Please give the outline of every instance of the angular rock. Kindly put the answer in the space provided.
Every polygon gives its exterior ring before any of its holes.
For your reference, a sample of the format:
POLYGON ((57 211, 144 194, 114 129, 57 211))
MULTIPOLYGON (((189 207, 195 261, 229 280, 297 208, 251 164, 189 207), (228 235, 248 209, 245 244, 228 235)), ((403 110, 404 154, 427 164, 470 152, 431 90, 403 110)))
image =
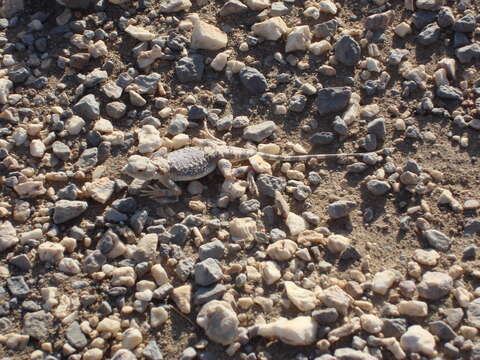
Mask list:
POLYGON ((239 72, 240 80, 242 84, 250 93, 255 94, 259 94, 263 93, 267 90, 268 86, 267 81, 265 77, 261 72, 256 69, 252 67, 245 67, 239 72))
POLYGON ((325 88, 321 89, 316 93, 318 94, 315 102, 317 107, 317 110, 320 115, 325 115, 339 112, 343 110, 348 106, 350 99, 352 93, 350 87, 333 87, 329 88, 325 88))
POLYGON ((355 66, 359 61, 361 57, 361 50, 360 46, 357 41, 356 41, 349 35, 343 35, 334 45, 335 54, 335 58, 341 63, 347 66, 355 66))
POLYGON ((193 21, 193 29, 191 39, 191 47, 195 49, 218 50, 226 47, 228 39, 227 34, 222 31, 216 27, 207 23, 197 19, 198 20, 193 21))
POLYGON ((238 328, 239 322, 236 314, 228 302, 224 301, 213 300, 204 305, 199 312, 196 319, 197 324, 204 329, 206 334, 210 340, 223 345, 228 345, 235 341, 239 334, 239 330, 238 328))
POLYGON ((61 224, 73 219, 77 217, 87 210, 88 206, 88 203, 84 201, 80 201, 59 200, 55 204, 53 216, 53 220, 55 224, 61 224))

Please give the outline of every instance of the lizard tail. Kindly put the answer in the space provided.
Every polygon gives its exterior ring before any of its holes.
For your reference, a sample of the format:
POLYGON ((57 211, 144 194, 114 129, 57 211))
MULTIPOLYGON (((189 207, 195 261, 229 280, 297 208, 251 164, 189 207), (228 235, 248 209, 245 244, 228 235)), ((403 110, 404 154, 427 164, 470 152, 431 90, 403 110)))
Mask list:
POLYGON ((258 154, 264 159, 267 160, 289 162, 296 162, 305 161, 311 159, 317 159, 322 160, 331 159, 335 159, 347 157, 362 157, 369 154, 380 154, 384 152, 384 149, 382 149, 377 151, 365 153, 350 153, 328 154, 318 154, 296 155, 277 155, 262 153, 258 154))

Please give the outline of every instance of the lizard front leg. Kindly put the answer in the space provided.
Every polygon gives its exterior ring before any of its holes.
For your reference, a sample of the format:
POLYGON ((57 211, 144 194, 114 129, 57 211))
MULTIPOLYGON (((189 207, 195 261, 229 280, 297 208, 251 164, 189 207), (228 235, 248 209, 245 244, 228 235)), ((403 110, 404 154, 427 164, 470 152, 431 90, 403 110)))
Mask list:
POLYGON ((154 184, 148 186, 144 189, 141 190, 141 196, 148 197, 157 202, 162 204, 173 203, 178 201, 178 197, 173 191, 169 189, 161 188, 158 185, 154 184))
POLYGON ((161 183, 171 191, 175 196, 179 196, 182 194, 182 190, 181 189, 170 177, 166 175, 163 175, 158 178, 158 179, 161 183))
POLYGON ((229 160, 225 159, 220 159, 217 163, 217 167, 224 177, 224 178, 228 180, 232 180, 236 178, 234 176, 233 173, 233 168, 232 164, 229 160))

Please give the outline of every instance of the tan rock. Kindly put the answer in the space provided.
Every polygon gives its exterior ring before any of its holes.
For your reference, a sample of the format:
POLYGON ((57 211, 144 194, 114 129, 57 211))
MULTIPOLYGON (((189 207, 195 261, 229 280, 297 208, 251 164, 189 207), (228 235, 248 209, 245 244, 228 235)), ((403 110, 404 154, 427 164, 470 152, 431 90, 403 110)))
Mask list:
POLYGON ((252 29, 255 35, 260 36, 268 40, 275 41, 281 38, 288 31, 288 27, 281 17, 274 17, 269 19, 262 22, 257 23, 252 26, 252 29))
POLYGON ((311 291, 301 288, 291 281, 286 281, 284 284, 286 293, 289 300, 301 311, 309 311, 315 308, 317 302, 315 293, 311 291))
POLYGON ((288 34, 286 43, 285 52, 302 51, 306 51, 309 47, 312 36, 308 25, 304 25, 300 26, 297 26, 288 34))
POLYGON ((228 39, 227 34, 222 31, 216 27, 198 19, 199 18, 193 18, 192 21, 193 25, 193 29, 191 39, 191 47, 195 49, 218 50, 226 47, 228 39))
POLYGON ((191 310, 191 296, 192 286, 188 284, 173 289, 172 294, 172 298, 175 303, 181 312, 185 314, 189 314, 191 310))
POLYGON ((299 346, 306 346, 315 342, 317 335, 317 323, 312 317, 306 316, 299 316, 299 317, 289 320, 282 318, 274 322, 268 324, 258 325, 258 335, 263 337, 277 339, 288 345, 299 346))
POLYGON ((287 239, 279 240, 268 246, 266 252, 270 258, 279 261, 285 261, 291 259, 294 255, 297 250, 297 245, 294 241, 287 239))
POLYGON ((140 41, 150 41, 154 39, 156 35, 150 32, 146 29, 142 27, 138 26, 130 25, 125 29, 126 34, 127 33, 134 38, 140 41))
POLYGON ((428 331, 424 329, 419 325, 414 325, 409 327, 406 333, 401 336, 400 341, 401 346, 404 351, 411 353, 420 353, 426 355, 430 357, 436 355, 435 347, 436 345, 434 336, 428 331))

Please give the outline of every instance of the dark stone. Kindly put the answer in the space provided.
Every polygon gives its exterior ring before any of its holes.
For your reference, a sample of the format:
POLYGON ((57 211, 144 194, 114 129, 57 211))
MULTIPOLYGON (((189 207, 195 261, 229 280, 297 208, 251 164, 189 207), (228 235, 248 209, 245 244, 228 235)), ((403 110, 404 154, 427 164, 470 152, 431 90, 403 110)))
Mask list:
POLYGON ((88 343, 88 341, 86 337, 83 333, 78 322, 74 320, 74 322, 70 324, 66 330, 65 335, 65 336, 69 343, 79 350, 84 348, 88 343))
POLYGON ((336 59, 341 63, 347 66, 355 66, 359 61, 361 57, 361 50, 360 46, 357 41, 356 41, 349 35, 344 35, 336 42, 334 46, 336 59))
POLYGON ((194 82, 199 82, 202 78, 204 70, 204 56, 197 54, 192 55, 184 57, 178 60, 175 67, 175 72, 177 77, 179 81, 183 83, 194 82))
POLYGON ((383 318, 385 319, 381 319, 384 321, 383 325, 382 332, 384 335, 384 337, 393 337, 398 338, 404 334, 407 330, 407 320, 402 318, 395 318, 391 319, 387 318, 383 318))
POLYGON ((252 67, 246 67, 241 70, 239 74, 241 83, 250 93, 255 94, 260 94, 265 92, 268 88, 268 84, 265 77, 261 72, 256 69, 252 67))
POLYGON ((345 109, 348 105, 351 95, 351 89, 348 87, 332 87, 330 88, 324 88, 319 90, 317 97, 315 102, 317 106, 317 110, 320 115, 324 115, 339 112, 345 109))
POLYGON ((30 289, 25 280, 23 276, 12 276, 7 279, 7 284, 8 288, 12 295, 18 297, 22 298, 27 297, 30 293, 30 289))

